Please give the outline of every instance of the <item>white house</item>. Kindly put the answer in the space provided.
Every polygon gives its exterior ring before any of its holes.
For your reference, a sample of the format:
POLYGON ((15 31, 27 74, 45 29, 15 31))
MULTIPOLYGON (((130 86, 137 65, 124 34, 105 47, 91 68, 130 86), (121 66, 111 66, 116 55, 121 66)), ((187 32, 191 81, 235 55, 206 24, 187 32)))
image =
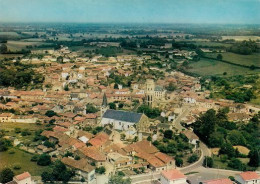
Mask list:
POLYGON ((260 177, 256 172, 248 171, 247 172, 243 172, 235 176, 235 180, 242 184, 260 184, 260 177))
POLYGON ((186 179, 188 178, 185 175, 178 170, 176 169, 172 169, 167 171, 162 171, 160 176, 160 180, 161 184, 187 184, 186 179))

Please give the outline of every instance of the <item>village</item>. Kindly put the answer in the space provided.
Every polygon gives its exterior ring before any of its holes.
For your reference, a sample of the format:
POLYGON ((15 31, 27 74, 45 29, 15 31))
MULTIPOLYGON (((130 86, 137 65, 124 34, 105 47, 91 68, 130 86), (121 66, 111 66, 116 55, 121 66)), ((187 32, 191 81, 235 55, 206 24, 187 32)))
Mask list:
MULTIPOLYGON (((46 154, 50 156, 52 161, 59 160, 68 167, 75 169, 77 174, 74 180, 89 183, 94 183, 98 175, 111 176, 119 172, 128 177, 140 174, 161 173, 160 182, 167 183, 181 179, 180 183, 187 183, 187 176, 178 168, 184 168, 197 162, 204 155, 200 139, 193 131, 191 126, 201 114, 205 113, 210 109, 218 110, 228 108, 228 120, 234 122, 248 122, 260 109, 253 105, 245 103, 236 103, 231 100, 221 99, 215 100, 210 98, 210 90, 203 88, 199 78, 190 76, 178 71, 169 71, 153 66, 148 66, 146 62, 153 62, 153 56, 147 54, 139 55, 121 55, 114 57, 105 57, 98 55, 90 58, 80 56, 76 51, 72 51, 67 47, 62 47, 58 50, 45 50, 35 51, 31 54, 44 54, 42 58, 33 57, 23 58, 18 62, 26 64, 35 64, 39 66, 33 69, 44 76, 44 81, 41 89, 33 89, 29 91, 15 89, 11 87, 0 89, 1 104, 0 123, 13 123, 38 124, 47 127, 40 132, 39 139, 33 142, 26 143, 17 136, 4 136, 20 149, 38 155, 46 154), (183 146, 176 151, 176 155, 182 155, 183 159, 182 163, 177 164, 174 156, 165 153, 154 144, 166 144, 167 136, 172 137, 174 135, 183 142, 183 146), (192 156, 197 157, 194 161, 190 161, 192 156)), ((176 56, 183 56, 182 62, 193 58, 197 53, 183 50, 172 50, 170 58, 176 56)), ((241 174, 242 180, 244 175, 254 176, 259 184, 259 176, 254 172, 247 172, 241 174)), ((208 156, 212 155, 211 150, 206 148, 208 156)), ((27 172, 25 178, 32 177, 27 172)), ((228 178, 224 183, 232 183, 228 178)), ((12 62, 17 62, 16 58, 12 62)), ((206 184, 211 182, 201 182, 206 184)))

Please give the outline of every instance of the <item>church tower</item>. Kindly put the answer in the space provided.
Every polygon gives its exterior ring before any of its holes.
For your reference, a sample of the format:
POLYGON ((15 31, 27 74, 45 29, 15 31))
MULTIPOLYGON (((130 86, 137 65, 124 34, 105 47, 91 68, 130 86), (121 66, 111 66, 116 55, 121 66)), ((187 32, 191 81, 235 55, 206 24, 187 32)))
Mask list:
POLYGON ((101 109, 101 117, 103 117, 103 115, 106 111, 108 108, 108 104, 106 95, 104 92, 103 99, 101 109))
POLYGON ((147 79, 146 82, 146 102, 148 106, 153 107, 154 103, 153 105, 154 99, 154 94, 155 84, 153 79, 147 79))

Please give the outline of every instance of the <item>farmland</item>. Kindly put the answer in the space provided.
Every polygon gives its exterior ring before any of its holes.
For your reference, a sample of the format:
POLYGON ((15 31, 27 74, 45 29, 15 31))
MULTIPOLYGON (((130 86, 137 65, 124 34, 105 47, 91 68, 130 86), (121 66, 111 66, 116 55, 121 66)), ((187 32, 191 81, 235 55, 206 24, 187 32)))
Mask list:
POLYGON ((192 62, 187 70, 189 72, 197 74, 203 76, 210 76, 215 75, 222 76, 224 72, 227 72, 227 75, 225 76, 240 75, 255 74, 260 72, 260 70, 259 69, 255 70, 251 70, 247 68, 236 66, 218 61, 204 58, 201 58, 200 61, 196 62, 192 62))
MULTIPOLYGON (((260 57, 260 53, 254 53, 250 55, 242 55, 229 52, 225 52, 227 53, 221 53, 223 57, 223 60, 229 61, 234 63, 249 66, 253 65, 257 66, 260 66, 260 62, 259 57, 260 57)), ((215 58, 217 57, 218 53, 207 53, 206 56, 210 57, 215 58)))
POLYGON ((12 170, 16 173, 14 174, 19 174, 26 171, 30 172, 32 176, 38 176, 44 171, 48 170, 48 167, 44 166, 39 166, 34 162, 32 162, 30 161, 33 155, 33 154, 28 153, 20 150, 16 148, 13 148, 9 150, 4 152, 0 152, 0 170, 1 170, 6 167, 12 168, 15 166, 20 166, 21 168, 16 170, 14 169, 12 170))

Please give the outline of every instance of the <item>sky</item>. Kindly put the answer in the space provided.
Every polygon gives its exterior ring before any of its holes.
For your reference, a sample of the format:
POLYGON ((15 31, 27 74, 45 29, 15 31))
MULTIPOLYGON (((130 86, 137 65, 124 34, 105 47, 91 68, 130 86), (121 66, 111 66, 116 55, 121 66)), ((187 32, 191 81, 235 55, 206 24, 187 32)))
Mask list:
POLYGON ((217 23, 240 24, 260 24, 260 0, 0 0, 0 22, 70 22, 93 23, 217 23))

